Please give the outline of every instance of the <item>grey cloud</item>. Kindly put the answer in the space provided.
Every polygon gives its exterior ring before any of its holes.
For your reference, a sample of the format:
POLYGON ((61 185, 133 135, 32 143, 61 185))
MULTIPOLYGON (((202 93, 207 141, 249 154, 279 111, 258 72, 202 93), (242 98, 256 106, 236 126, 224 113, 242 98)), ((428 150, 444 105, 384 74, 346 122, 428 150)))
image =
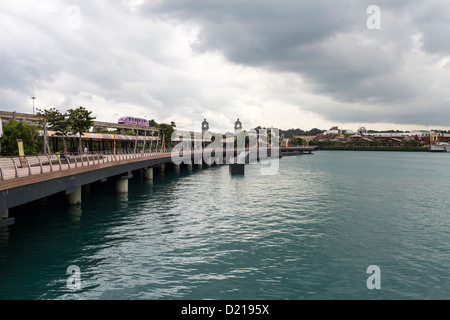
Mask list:
POLYGON ((104 1, 95 2, 83 0, 76 2, 81 11, 81 25, 79 30, 69 30, 67 26, 67 5, 57 1, 58 6, 47 12, 33 12, 20 6, 0 4, 0 9, 6 18, 0 21, 0 40, 4 45, 0 51, 0 90, 3 94, 1 103, 14 104, 14 99, 24 96, 24 104, 29 104, 28 97, 38 90, 56 91, 54 103, 76 102, 75 96, 84 97, 88 94, 116 103, 142 106, 167 117, 181 112, 186 119, 188 112, 200 116, 204 111, 226 113, 229 108, 238 109, 246 103, 233 101, 246 88, 242 81, 226 81, 234 95, 227 97, 225 88, 217 88, 218 94, 204 91, 210 89, 207 71, 198 78, 189 67, 191 56, 180 58, 168 35, 168 22, 181 29, 187 26, 199 26, 198 36, 191 44, 197 64, 204 53, 219 53, 234 64, 254 67, 270 71, 282 78, 284 73, 297 74, 302 80, 298 95, 288 82, 277 92, 264 92, 265 98, 290 104, 340 122, 406 122, 447 125, 445 107, 450 102, 448 96, 439 96, 445 89, 445 79, 437 79, 430 73, 438 58, 448 55, 449 43, 445 32, 448 28, 449 5, 443 0, 421 1, 417 0, 377 1, 382 10, 382 30, 370 30, 366 29, 367 9, 374 1, 292 0, 271 1, 267 0, 183 0, 147 1, 132 10, 124 1, 111 3, 104 1), (322 105, 304 103, 301 93, 307 89, 318 98, 327 97, 333 102, 322 105), (414 48, 413 35, 422 34, 423 49, 417 57, 412 53, 414 48), (236 88, 238 82, 243 88, 236 88), (424 54, 427 59, 419 59, 424 54))
POLYGON ((422 3, 417 13, 413 18, 411 22, 411 25, 421 31, 423 35, 423 49, 429 53, 444 54, 448 55, 450 51, 450 40, 448 36, 450 16, 450 10, 448 1, 428 1, 422 3))
MULTIPOLYGON (((131 18, 123 6, 115 4, 108 7, 104 2, 94 3, 87 1, 77 1, 81 16, 79 29, 70 29, 67 24, 68 17, 66 10, 69 6, 62 4, 53 8, 48 12, 41 11, 31 13, 27 7, 0 5, 0 10, 9 18, 0 22, 1 29, 0 40, 5 46, 0 52, 0 89, 11 90, 29 96, 40 90, 60 90, 55 94, 60 97, 52 101, 56 106, 73 101, 70 96, 82 95, 86 92, 95 94, 109 100, 121 103, 132 103, 145 106, 150 104, 142 87, 147 83, 154 82, 157 76, 153 75, 147 63, 150 59, 156 64, 165 64, 163 55, 158 49, 158 45, 162 40, 155 41, 146 31, 135 28, 131 19, 128 23, 123 18, 131 18), (56 85, 50 89, 49 84, 56 85), (61 96, 65 97, 61 103, 61 96)), ((0 105, 7 102, 0 100, 0 105)), ((22 104, 27 105, 27 99, 22 104)))
MULTIPOLYGON (((406 119, 417 122, 446 124, 440 116, 430 117, 415 101, 428 101, 420 88, 427 85, 418 77, 410 77, 411 72, 420 75, 420 70, 411 65, 408 73, 402 73, 413 46, 411 39, 413 35, 422 32, 425 50, 436 53, 445 52, 450 44, 446 32, 449 25, 448 13, 450 6, 442 1, 384 1, 378 3, 382 11, 382 30, 370 30, 366 28, 367 13, 366 9, 373 1, 209 1, 181 1, 169 0, 147 5, 145 13, 157 14, 164 19, 171 19, 198 24, 201 28, 193 49, 200 52, 217 51, 226 56, 231 62, 268 69, 278 72, 293 72, 305 79, 314 93, 329 96, 339 102, 377 109, 377 112, 360 112, 356 117, 352 109, 343 107, 322 115, 334 121, 336 113, 344 121, 354 120, 402 122, 406 119), (410 101, 409 110, 402 107, 410 101)), ((313 107, 302 104, 302 108, 317 112, 313 107)))

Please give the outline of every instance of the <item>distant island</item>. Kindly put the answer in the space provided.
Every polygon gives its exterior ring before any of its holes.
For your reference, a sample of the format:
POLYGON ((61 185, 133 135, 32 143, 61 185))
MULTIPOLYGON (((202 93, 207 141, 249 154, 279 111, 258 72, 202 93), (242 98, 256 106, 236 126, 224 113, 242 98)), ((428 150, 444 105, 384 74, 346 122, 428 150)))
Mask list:
POLYGON ((410 131, 390 130, 382 131, 368 130, 361 126, 356 132, 349 130, 343 130, 335 126, 327 130, 323 130, 316 128, 306 131, 299 129, 280 130, 281 141, 282 146, 290 147, 308 145, 313 145, 323 150, 350 150, 373 151, 445 151, 450 150, 450 131, 440 130, 424 130, 410 131))

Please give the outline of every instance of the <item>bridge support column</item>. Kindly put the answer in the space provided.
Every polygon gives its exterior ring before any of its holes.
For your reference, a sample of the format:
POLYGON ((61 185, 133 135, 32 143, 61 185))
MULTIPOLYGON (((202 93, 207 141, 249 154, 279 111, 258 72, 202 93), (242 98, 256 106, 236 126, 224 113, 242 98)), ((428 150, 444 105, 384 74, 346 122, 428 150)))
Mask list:
POLYGON ((163 163, 164 164, 160 164, 159 169, 159 175, 164 176, 165 170, 165 164, 163 163))
POLYGON ((203 166, 203 162, 197 164, 197 168, 201 169, 203 166))
POLYGON ((144 179, 147 180, 153 180, 153 167, 149 167, 151 168, 144 169, 144 179))
POLYGON ((192 171, 193 170, 193 166, 191 161, 190 163, 188 163, 187 162, 186 167, 188 171, 192 171))
POLYGON ((233 163, 229 165, 229 172, 233 175, 244 175, 245 173, 245 164, 233 163))
POLYGON ((82 191, 85 193, 90 193, 91 188, 90 184, 87 184, 82 186, 82 191))
POLYGON ((128 192, 128 178, 129 177, 125 176, 115 181, 115 192, 119 194, 129 193, 128 192))
POLYGON ((179 173, 180 171, 180 167, 182 167, 178 164, 174 164, 174 171, 175 173, 179 173))
POLYGON ((3 216, 0 216, 0 228, 12 225, 14 224, 14 218, 9 218, 9 209, 5 209, 3 216))
POLYGON ((81 186, 77 186, 73 192, 67 195, 67 201, 69 205, 80 205, 81 203, 82 188, 81 186))

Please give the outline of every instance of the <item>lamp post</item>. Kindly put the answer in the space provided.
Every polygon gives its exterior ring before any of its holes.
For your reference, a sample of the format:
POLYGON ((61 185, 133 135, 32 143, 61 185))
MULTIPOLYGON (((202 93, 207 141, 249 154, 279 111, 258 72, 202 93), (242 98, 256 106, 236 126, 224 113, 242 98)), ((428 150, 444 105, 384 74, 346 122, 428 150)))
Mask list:
POLYGON ((33 116, 35 112, 34 111, 34 101, 36 98, 35 97, 31 97, 31 98, 33 101, 33 116))

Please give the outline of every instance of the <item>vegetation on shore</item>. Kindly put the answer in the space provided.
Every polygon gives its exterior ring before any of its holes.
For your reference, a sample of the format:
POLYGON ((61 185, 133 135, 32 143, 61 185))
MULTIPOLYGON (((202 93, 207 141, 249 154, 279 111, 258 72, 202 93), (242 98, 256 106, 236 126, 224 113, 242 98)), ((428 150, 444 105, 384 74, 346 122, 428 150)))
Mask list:
MULTIPOLYGON (((63 150, 77 150, 82 153, 82 133, 87 132, 93 127, 95 118, 91 114, 93 113, 81 106, 80 107, 67 110, 64 114, 55 108, 42 109, 37 109, 37 114, 41 119, 37 125, 26 124, 26 123, 12 120, 3 124, 3 135, 0 139, 0 156, 18 156, 18 147, 17 140, 22 139, 24 146, 25 155, 34 155, 42 153, 44 148, 44 142, 38 131, 43 129, 45 124, 48 131, 54 131, 56 136, 60 137, 63 143, 63 150), (74 143, 73 139, 68 137, 72 135, 77 135, 78 143, 74 143), (69 140, 72 142, 70 148, 66 145, 69 140)), ((163 140, 166 150, 170 149, 172 132, 174 131, 176 126, 175 122, 171 121, 170 124, 162 123, 159 124, 153 119, 149 121, 149 126, 158 128, 161 140, 157 147, 161 147, 163 140)), ((111 131, 96 130, 95 132, 114 134, 131 135, 136 136, 137 132, 121 132, 121 130, 111 131)), ((89 145, 95 151, 99 146, 89 145)), ((60 150, 52 150, 55 152, 60 150)))
POLYGON ((422 152, 429 151, 429 148, 426 146, 418 147, 396 146, 342 146, 324 145, 319 147, 319 149, 324 150, 330 150, 353 151, 407 151, 422 152))
POLYGON ((39 136, 39 132, 36 126, 26 124, 22 122, 12 120, 8 122, 3 124, 3 135, 0 139, 1 153, 0 151, 1 156, 9 156, 18 155, 18 145, 17 140, 20 139, 23 141, 24 149, 25 154, 30 155, 34 155, 38 154, 42 151, 43 147, 43 140, 39 136))
POLYGON ((280 130, 279 132, 280 136, 281 136, 287 139, 291 139, 300 136, 316 136, 317 134, 321 134, 326 130, 317 129, 319 128, 314 128, 310 130, 305 131, 297 128, 297 129, 280 130))
MULTIPOLYGON (((71 151, 77 149, 81 153, 82 143, 80 133, 87 132, 93 126, 95 117, 90 116, 92 112, 80 106, 79 108, 69 110, 63 113, 54 108, 41 110, 37 109, 37 115, 41 117, 40 127, 15 121, 11 121, 3 125, 4 134, 0 141, 0 155, 5 156, 18 156, 17 139, 23 139, 25 153, 29 155, 39 154, 43 149, 43 139, 38 134, 46 122, 48 130, 55 131, 56 135, 61 137, 65 150, 67 150, 66 141, 70 135, 78 134, 78 144, 71 139, 71 151)), ((373 139, 354 140, 338 138, 338 134, 331 134, 325 139, 311 138, 326 132, 323 130, 315 128, 307 131, 297 129, 279 130, 281 145, 282 139, 289 139, 289 145, 294 147, 308 145, 317 147, 322 150, 378 151, 417 151, 421 152, 429 150, 427 143, 416 138, 402 141, 384 141, 373 139)), ((176 126, 175 122, 165 123, 158 123, 152 118, 148 124, 159 129, 160 140, 158 148, 164 143, 166 152, 172 148, 171 138, 176 126)), ((101 133, 135 135, 139 132, 122 132, 122 130, 106 131, 100 128, 94 128, 94 132, 101 133)), ((381 132, 392 133, 403 133, 406 131, 393 130, 381 131, 381 132)), ((246 137, 245 142, 247 146, 250 138, 246 137)), ((259 126, 255 129, 270 129, 259 126)), ((350 134, 339 134, 347 138, 350 134)), ((92 150, 100 148, 91 145, 92 150)), ((374 130, 368 130, 370 134, 374 130)), ((268 140, 270 142, 270 130, 268 140)))

